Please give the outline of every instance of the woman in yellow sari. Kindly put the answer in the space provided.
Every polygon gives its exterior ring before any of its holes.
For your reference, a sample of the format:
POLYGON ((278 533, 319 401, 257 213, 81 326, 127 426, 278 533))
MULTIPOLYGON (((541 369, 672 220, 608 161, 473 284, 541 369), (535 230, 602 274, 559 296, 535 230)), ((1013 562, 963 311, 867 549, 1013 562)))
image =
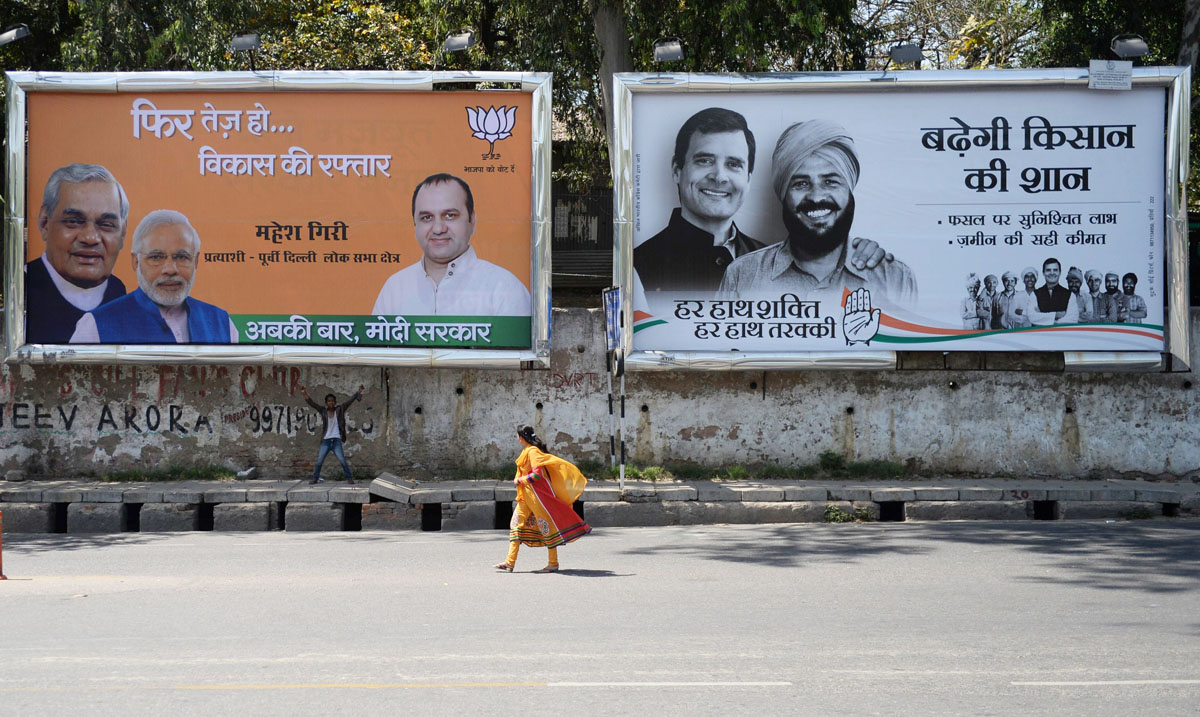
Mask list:
POLYGON ((517 502, 510 526, 510 546, 506 560, 494 566, 498 570, 512 573, 521 544, 548 548, 548 565, 536 573, 550 573, 559 571, 557 547, 574 541, 590 532, 592 528, 571 508, 582 492, 587 480, 575 465, 546 452, 548 447, 535 433, 531 426, 524 425, 519 427, 517 435, 523 449, 516 461, 517 470, 514 482, 517 488, 517 502))

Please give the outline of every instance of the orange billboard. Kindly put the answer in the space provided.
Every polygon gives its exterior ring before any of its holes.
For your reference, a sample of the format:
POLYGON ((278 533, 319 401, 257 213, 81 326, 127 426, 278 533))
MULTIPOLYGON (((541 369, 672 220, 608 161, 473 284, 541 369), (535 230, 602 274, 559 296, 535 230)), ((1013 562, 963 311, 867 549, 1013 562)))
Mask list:
POLYGON ((26 93, 25 344, 118 345, 150 344, 525 349, 533 345, 535 255, 536 116, 532 93, 520 91, 225 90, 145 91, 134 87, 112 92, 42 90, 26 93))

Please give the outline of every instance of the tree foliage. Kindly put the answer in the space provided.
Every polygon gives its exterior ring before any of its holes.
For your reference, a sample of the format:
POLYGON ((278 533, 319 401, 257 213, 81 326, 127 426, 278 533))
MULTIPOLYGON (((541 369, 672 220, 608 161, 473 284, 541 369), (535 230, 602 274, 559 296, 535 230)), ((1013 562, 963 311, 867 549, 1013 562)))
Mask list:
POLYGON ((1139 64, 1156 65, 1174 65, 1179 51, 1183 4, 1180 0, 1140 0, 1134 3, 1115 0, 1042 0, 1037 46, 1031 56, 1035 65, 1049 67, 1086 67, 1091 59, 1116 59, 1109 48, 1112 38, 1120 34, 1135 33, 1146 39, 1151 54, 1139 60, 1139 64))
POLYGON ((678 37, 684 40, 685 57, 678 69, 697 72, 745 72, 865 69, 863 32, 853 19, 854 3, 848 0, 780 0, 770 3, 760 3, 749 0, 732 0, 723 3, 670 0, 648 0, 631 4, 628 27, 634 42, 634 62, 642 69, 654 69, 652 55, 654 41, 664 37, 678 37))
POLYGON ((872 41, 868 48, 869 66, 879 70, 887 64, 887 50, 896 44, 911 43, 920 46, 925 57, 922 66, 927 69, 955 69, 1020 67, 1026 64, 1025 59, 1036 37, 1037 15, 1032 0, 859 0, 855 15, 857 23, 873 30, 872 41))
POLYGON ((230 69, 237 64, 227 47, 234 28, 241 28, 255 13, 257 4, 223 0, 164 0, 145 2, 124 2, 117 0, 0 0, 0 23, 23 22, 30 28, 32 36, 5 47, 0 53, 5 69, 92 71, 230 69))
MULTIPOLYGON (((1114 0, 1043 0, 1038 46, 1032 57, 1041 66, 1086 66, 1090 59, 1115 58, 1110 49, 1111 39, 1119 34, 1132 33, 1140 35, 1146 40, 1150 54, 1135 61, 1140 65, 1173 65, 1183 62, 1193 67, 1192 108, 1196 108, 1200 92, 1200 79, 1197 75, 1194 24, 1198 0, 1145 0, 1135 3, 1127 3, 1114 0), (1186 29, 1188 17, 1193 18, 1193 32, 1189 41, 1186 29)), ((1195 206, 1200 193, 1200 128, 1193 122, 1190 140, 1190 159, 1191 171, 1188 183, 1189 204, 1195 206)))
POLYGON ((265 2, 265 12, 248 25, 248 29, 259 30, 263 44, 259 57, 260 66, 275 69, 371 70, 428 70, 435 61, 435 49, 439 42, 421 18, 424 11, 421 2, 353 2, 322 0, 301 0, 297 2, 265 2))

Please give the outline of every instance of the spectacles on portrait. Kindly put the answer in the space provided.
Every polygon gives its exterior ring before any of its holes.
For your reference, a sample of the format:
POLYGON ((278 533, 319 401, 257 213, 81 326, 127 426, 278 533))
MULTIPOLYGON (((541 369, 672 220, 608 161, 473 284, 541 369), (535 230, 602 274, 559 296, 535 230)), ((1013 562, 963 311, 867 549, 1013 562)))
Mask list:
POLYGON ((195 257, 191 254, 185 251, 176 252, 169 255, 165 252, 155 251, 142 255, 143 261, 148 265, 155 268, 163 266, 169 258, 178 266, 185 267, 189 267, 195 262, 195 257))

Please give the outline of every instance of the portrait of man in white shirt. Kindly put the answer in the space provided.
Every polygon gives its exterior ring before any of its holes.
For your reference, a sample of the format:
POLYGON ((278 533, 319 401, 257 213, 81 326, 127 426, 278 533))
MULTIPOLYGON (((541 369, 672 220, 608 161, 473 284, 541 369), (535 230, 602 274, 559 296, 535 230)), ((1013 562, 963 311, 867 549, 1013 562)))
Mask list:
POLYGON ((479 258, 470 243, 476 229, 476 217, 471 189, 465 181, 451 174, 440 173, 428 177, 416 186, 412 200, 412 212, 416 239, 423 252, 422 259, 389 277, 379 292, 372 313, 378 315, 454 316, 529 316, 531 312, 530 292, 516 276, 502 267, 479 258))

